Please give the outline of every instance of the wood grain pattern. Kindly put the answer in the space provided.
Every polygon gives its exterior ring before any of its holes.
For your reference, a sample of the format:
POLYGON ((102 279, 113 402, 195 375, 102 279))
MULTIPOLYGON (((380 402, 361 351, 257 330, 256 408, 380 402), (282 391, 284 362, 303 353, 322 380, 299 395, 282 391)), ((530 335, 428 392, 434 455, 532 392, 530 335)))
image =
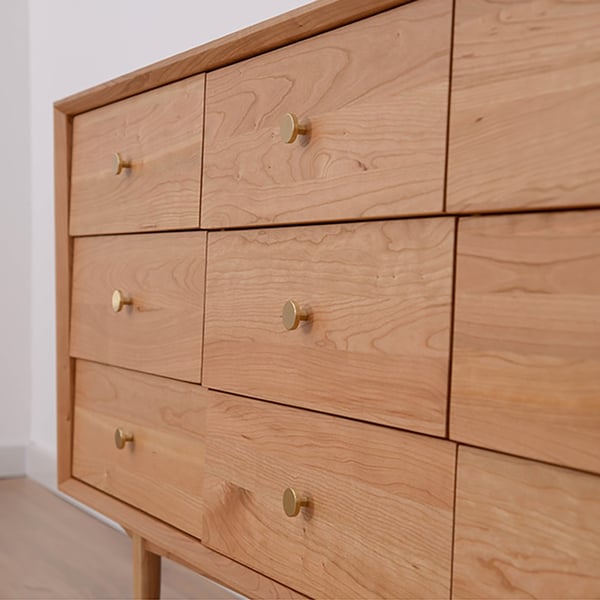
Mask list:
POLYGON ((132 537, 133 565, 133 597, 137 600, 152 600, 161 598, 161 556, 148 551, 146 541, 140 536, 135 533, 132 537))
POLYGON ((449 442, 257 401, 216 394, 211 397, 208 412, 204 526, 205 544, 315 598, 449 598, 455 455, 455 446, 449 442), (282 492, 290 486, 310 498, 310 505, 295 518, 286 517, 282 505, 282 492))
POLYGON ((70 231, 71 235, 195 228, 199 225, 200 188, 205 76, 201 75, 77 116, 73 120, 73 165, 72 169, 70 231), (113 173, 113 155, 118 151, 124 160, 131 161, 132 166, 118 175, 113 173))
POLYGON ((444 436, 445 432, 454 233, 454 219, 448 218, 209 233, 204 364, 204 382, 208 387, 444 436), (283 304, 291 298, 310 311, 311 319, 292 332, 285 329, 281 319, 283 304))
POLYGON ((82 361, 76 361, 76 374, 73 467, 74 476, 151 514, 197 537, 201 537, 202 483, 204 467, 206 401, 206 388, 82 361), (134 441, 121 450, 116 448, 114 440, 115 431, 119 426, 134 435, 134 441))
POLYGON ((76 238, 74 244, 74 265, 72 290, 71 355, 77 357, 200 383, 201 368, 205 273, 206 232, 76 238), (113 313, 111 302, 114 289, 118 289, 133 300, 133 306, 125 306, 120 313, 113 313))
POLYGON ((312 36, 403 4, 411 0, 329 0, 318 0, 296 9, 171 57, 58 101, 55 105, 58 110, 68 115, 74 115, 171 82, 227 65, 312 36))
POLYGON ((470 448, 460 447, 458 457, 453 593, 454 598, 491 598, 590 599, 600 597, 600 479, 590 475, 470 448))
POLYGON ((447 210, 460 212, 593 205, 600 205, 600 51, 600 4, 595 0, 564 1, 560 0, 457 0, 450 129, 447 210))
POLYGON ((69 219, 69 185, 70 179, 72 126, 70 118, 54 109, 54 154, 55 216, 55 264, 56 286, 56 381, 57 407, 57 476, 59 483, 71 477, 72 417, 73 377, 74 369, 69 350, 71 298, 72 256, 73 244, 68 235, 69 219))
POLYGON ((600 280, 600 211, 587 211, 461 219, 458 231, 456 300, 450 423, 450 434, 452 439, 573 467, 600 472, 600 280))
POLYGON ((242 565, 199 544, 197 539, 193 538, 159 520, 144 513, 75 479, 69 479, 60 484, 61 491, 120 523, 126 529, 145 538, 148 550, 179 562, 200 573, 251 598, 302 600, 306 597, 242 565))
POLYGON ((446 0, 423 0, 207 75, 206 136, 201 227, 215 228, 435 213, 443 211, 443 198, 451 20, 451 3, 446 0), (310 134, 291 144, 282 143, 279 133, 280 118, 291 111, 310 126, 310 134))

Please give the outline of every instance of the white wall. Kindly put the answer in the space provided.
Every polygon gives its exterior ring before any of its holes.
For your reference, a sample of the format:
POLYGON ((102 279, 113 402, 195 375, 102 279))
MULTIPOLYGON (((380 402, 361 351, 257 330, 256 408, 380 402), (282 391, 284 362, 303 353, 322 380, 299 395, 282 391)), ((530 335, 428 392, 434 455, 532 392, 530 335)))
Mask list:
MULTIPOLYGON (((30 22, 31 144, 31 218, 32 244, 31 362, 33 374, 31 404, 31 445, 28 456, 28 474, 48 484, 54 482, 55 435, 55 369, 53 175, 52 103, 56 100, 148 64, 307 3, 303 0, 137 0, 29 0, 30 22)), ((0 0, 0 4, 21 4, 24 0, 0 0)))
POLYGON ((0 71, 3 83, 0 95, 0 180, 2 184, 0 195, 0 381, 0 475, 21 475, 25 468, 25 450, 29 437, 31 378, 30 362, 31 248, 29 100, 30 96, 28 64, 29 60, 28 19, 28 2, 0 0, 0 71))

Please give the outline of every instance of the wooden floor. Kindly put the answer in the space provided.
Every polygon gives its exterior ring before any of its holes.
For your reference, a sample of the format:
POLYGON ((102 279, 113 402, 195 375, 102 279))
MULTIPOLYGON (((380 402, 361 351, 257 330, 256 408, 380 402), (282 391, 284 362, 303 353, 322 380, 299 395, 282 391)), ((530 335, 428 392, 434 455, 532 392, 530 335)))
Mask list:
MULTIPOLYGON (((120 599, 131 598, 132 577, 131 566, 131 543, 128 537, 64 501, 36 483, 26 479, 0 479, 0 599, 120 599)), ((163 560, 162 579, 162 598, 202 598, 217 600, 233 598, 227 592, 196 574, 170 561, 163 560)))

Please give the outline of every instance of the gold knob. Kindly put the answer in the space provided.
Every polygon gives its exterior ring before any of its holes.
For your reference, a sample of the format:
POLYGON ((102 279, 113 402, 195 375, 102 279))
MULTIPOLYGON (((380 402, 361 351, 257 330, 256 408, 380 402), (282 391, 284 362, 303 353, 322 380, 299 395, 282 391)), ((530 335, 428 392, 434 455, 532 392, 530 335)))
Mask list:
POLYGON ((113 155, 113 171, 115 175, 119 175, 124 169, 130 169, 132 165, 130 161, 125 161, 117 151, 113 155))
POLYGON ((288 517, 296 517, 299 513, 301 508, 309 505, 309 499, 305 496, 298 496, 297 492, 292 488, 288 488, 284 491, 283 498, 283 505, 284 511, 288 517))
POLYGON ((133 305, 133 300, 125 296, 119 289, 113 291, 112 298, 112 308, 115 313, 120 312, 125 305, 133 305))
POLYGON ((309 319, 308 311, 303 309, 293 300, 288 300, 284 305, 282 315, 283 323, 286 329, 291 330, 296 329, 301 321, 309 319))
POLYGON ((308 132, 308 126, 300 124, 296 115, 292 113, 286 113, 282 118, 280 122, 280 133, 282 141, 289 144, 294 142, 298 135, 306 135, 308 132))
POLYGON ((124 449, 126 442, 134 442, 134 434, 127 432, 122 428, 118 427, 115 431, 114 440, 115 438, 115 444, 118 449, 124 449))

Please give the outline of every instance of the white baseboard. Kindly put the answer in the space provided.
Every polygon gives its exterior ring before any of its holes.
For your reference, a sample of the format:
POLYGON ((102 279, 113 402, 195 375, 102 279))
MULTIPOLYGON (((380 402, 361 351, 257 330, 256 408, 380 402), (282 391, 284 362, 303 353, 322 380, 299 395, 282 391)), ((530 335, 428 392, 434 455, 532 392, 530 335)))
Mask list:
POLYGON ((124 533, 124 531, 120 525, 59 491, 57 485, 56 454, 46 449, 34 444, 30 444, 27 448, 26 457, 26 467, 23 472, 27 477, 42 485, 66 501, 108 525, 124 533))
POLYGON ((21 477, 25 475, 26 469, 26 446, 0 446, 0 478, 17 477, 21 477))

